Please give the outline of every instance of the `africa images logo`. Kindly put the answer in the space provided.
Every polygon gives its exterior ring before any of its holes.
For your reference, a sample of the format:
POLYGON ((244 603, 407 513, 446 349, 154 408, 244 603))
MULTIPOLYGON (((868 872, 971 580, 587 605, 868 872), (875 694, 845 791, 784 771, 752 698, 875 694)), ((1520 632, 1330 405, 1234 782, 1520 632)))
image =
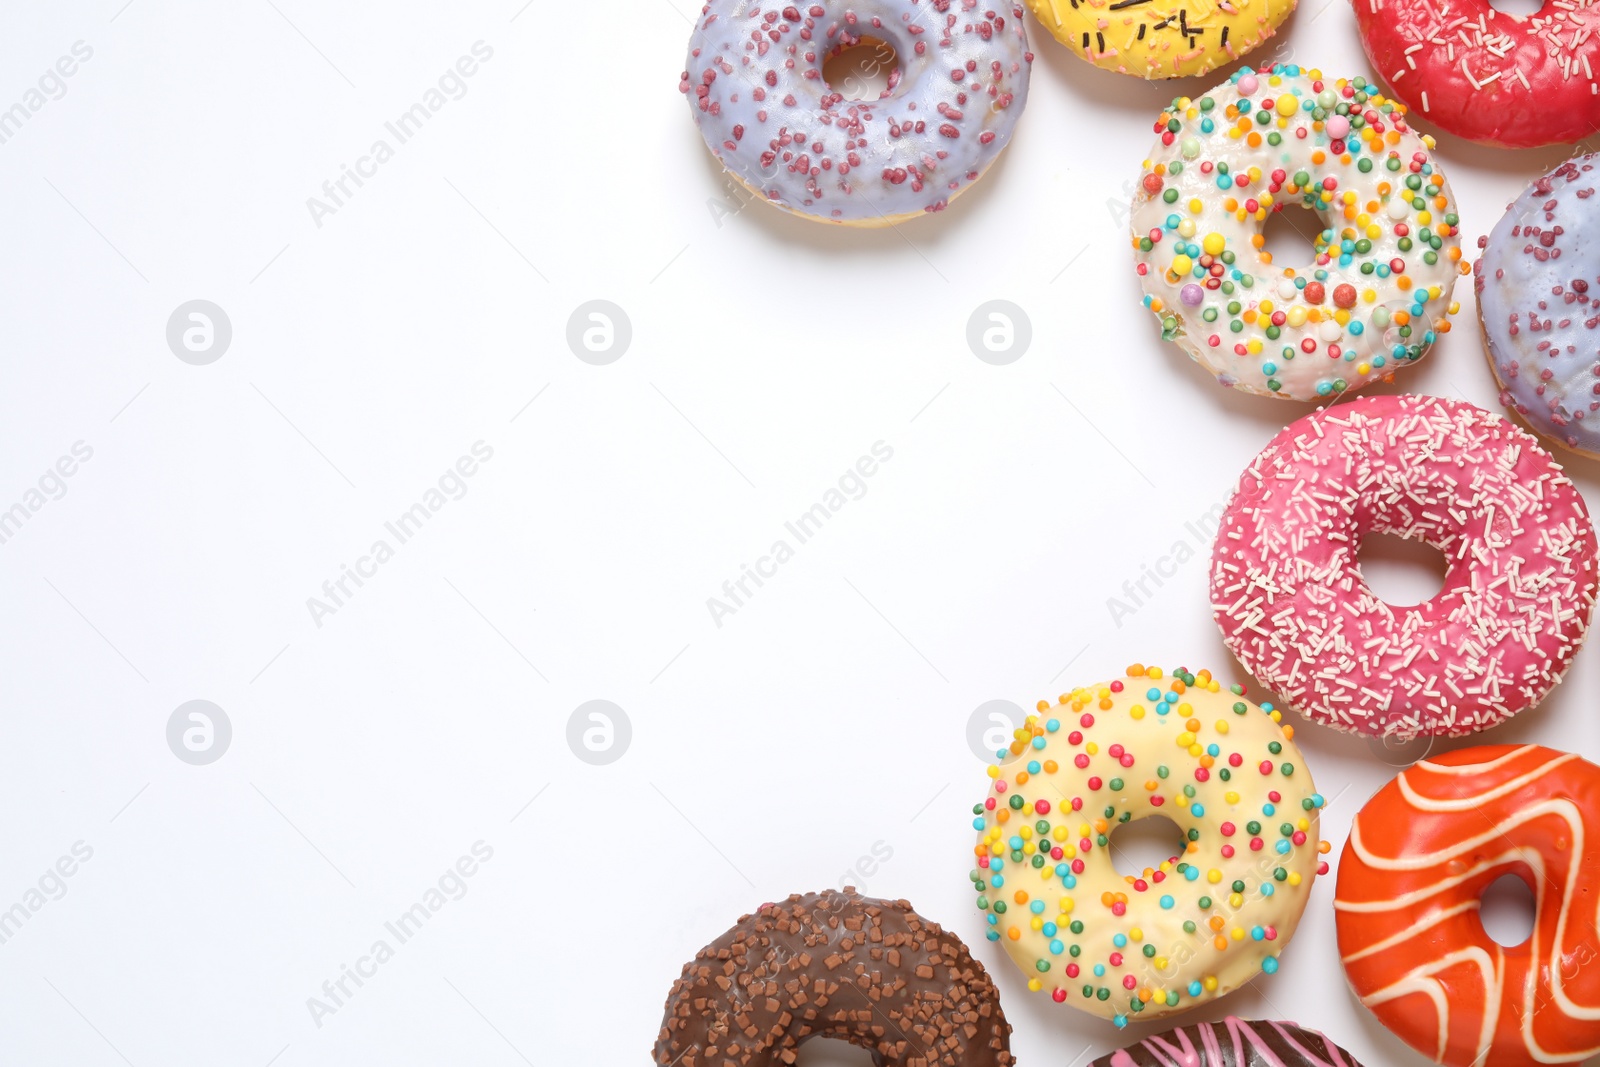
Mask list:
POLYGON ((321 629, 326 619, 338 613, 367 582, 378 575, 382 566, 394 558, 398 550, 420 533, 434 517, 451 502, 461 500, 469 491, 470 481, 495 454, 492 446, 480 439, 470 447, 470 455, 463 454, 439 476, 435 484, 424 491, 420 498, 383 526, 387 537, 376 538, 354 564, 341 563, 339 575, 324 581, 320 597, 314 595, 305 599, 308 613, 316 628, 321 629))
POLYGON ((725 619, 744 608, 766 581, 776 577, 781 566, 793 559, 798 548, 813 539, 849 502, 861 500, 868 493, 869 481, 894 455, 894 449, 882 439, 871 445, 871 455, 863 455, 826 490, 818 501, 783 526, 787 536, 776 538, 766 553, 756 558, 754 565, 741 563, 738 577, 723 582, 720 596, 707 597, 706 606, 711 620, 717 629, 722 628, 725 619))
POLYGON ((471 55, 462 55, 438 77, 436 84, 426 89, 420 99, 383 126, 387 135, 376 138, 365 153, 357 157, 354 166, 342 164, 339 176, 324 181, 320 196, 307 197, 306 208, 315 227, 321 230, 327 218, 338 213, 368 181, 378 177, 380 167, 394 159, 398 149, 416 137, 449 102, 462 100, 469 92, 467 80, 479 72, 481 65, 494 57, 494 49, 481 39, 470 46, 471 55))
POLYGON ((419 898, 391 920, 384 922, 383 933, 372 942, 366 952, 356 957, 354 965, 341 963, 338 975, 323 982, 319 995, 313 994, 306 999, 306 1008, 315 1027, 321 1030, 328 1018, 343 1009, 368 982, 378 976, 382 967, 394 958, 398 950, 412 940, 450 903, 463 899, 470 890, 470 882, 495 855, 493 846, 481 839, 470 845, 469 854, 461 855, 424 889, 419 898))

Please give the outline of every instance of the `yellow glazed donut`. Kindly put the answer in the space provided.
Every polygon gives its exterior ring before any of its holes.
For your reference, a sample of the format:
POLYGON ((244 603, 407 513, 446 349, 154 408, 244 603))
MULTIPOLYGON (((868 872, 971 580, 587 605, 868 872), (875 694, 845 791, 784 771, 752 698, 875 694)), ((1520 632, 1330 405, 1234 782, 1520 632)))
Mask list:
POLYGON ((1028 978, 1029 988, 1124 1026, 1185 1011, 1225 995, 1260 974, 1277 972, 1279 954, 1299 923, 1315 877, 1327 871, 1318 822, 1323 802, 1278 710, 1246 701, 1243 686, 1222 687, 1207 671, 1165 673, 1135 664, 1125 678, 1073 691, 1053 706, 1043 701, 989 771, 992 781, 987 800, 975 806, 976 864, 970 874, 992 941, 998 941, 1028 978), (1122 875, 1113 867, 1110 840, 1116 827, 1159 814, 1174 822, 1187 840, 1184 852, 1137 876, 1122 875))
POLYGON ((1037 20, 1072 51, 1100 68, 1153 80, 1200 75, 1238 59, 1271 38, 1296 6, 1296 0, 1027 0, 1037 20))

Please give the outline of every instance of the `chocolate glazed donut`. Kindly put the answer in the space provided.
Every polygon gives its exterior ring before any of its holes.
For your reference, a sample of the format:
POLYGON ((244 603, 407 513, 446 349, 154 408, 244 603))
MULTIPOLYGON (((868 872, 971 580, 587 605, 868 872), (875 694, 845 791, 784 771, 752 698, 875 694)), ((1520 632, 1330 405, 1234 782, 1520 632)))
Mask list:
POLYGON ((1197 1024, 1171 1030, 1116 1051, 1091 1063, 1090 1067, 1267 1067, 1362 1067, 1357 1060, 1322 1034, 1286 1022, 1242 1020, 1231 1016, 1219 1022, 1197 1024))
POLYGON ((959 938, 918 915, 907 902, 867 898, 850 889, 791 896, 784 902, 764 905, 697 953, 671 987, 653 1056, 658 1067, 762 1067, 794 1064, 799 1044, 813 1037, 836 1038, 870 1049, 877 1067, 983 1067, 1014 1064, 1009 1048, 1010 1026, 1003 1017, 994 983, 959 938))

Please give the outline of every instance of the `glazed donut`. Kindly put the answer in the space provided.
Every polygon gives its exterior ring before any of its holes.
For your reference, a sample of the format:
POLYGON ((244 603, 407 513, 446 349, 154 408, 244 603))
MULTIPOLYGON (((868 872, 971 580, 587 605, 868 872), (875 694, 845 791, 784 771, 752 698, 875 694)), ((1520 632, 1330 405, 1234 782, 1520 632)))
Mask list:
POLYGON ((988 772, 993 781, 987 800, 973 807, 977 864, 970 874, 991 940, 1000 942, 1035 990, 1121 1025, 1180 1013, 1224 995, 1260 974, 1277 972, 1280 953, 1300 921, 1315 876, 1326 871, 1318 829, 1323 802, 1281 716, 1271 705, 1250 703, 1242 686, 1223 687, 1206 671, 1172 673, 1135 664, 1122 679, 1065 694, 1055 707, 1043 701, 988 772), (1175 822, 1187 840, 1184 852, 1137 876, 1123 876, 1113 867, 1111 835, 1119 825, 1161 814, 1175 822))
POLYGON ((867 898, 850 889, 789 896, 785 902, 765 904, 698 952, 671 987, 652 1059, 659 1067, 764 1067, 794 1064, 797 1047, 812 1037, 838 1038, 871 1050, 879 1067, 1001 1067, 1015 1062, 1009 1050, 1010 1026, 1003 1015, 994 983, 959 938, 917 914, 908 902, 867 898))
POLYGON ((1280 432, 1246 469, 1223 516, 1214 545, 1210 583, 1213 610, 1228 647, 1251 674, 1312 720, 1343 731, 1402 739, 1465 734, 1489 728, 1535 704, 1559 681, 1586 634, 1596 594, 1596 538, 1582 496, 1533 437, 1500 416, 1452 399, 1409 395, 1369 397, 1312 413, 1280 432), (1362 576, 1358 557, 1364 535, 1376 531, 1420 540, 1443 552, 1449 567, 1440 593, 1419 605, 1397 606, 1377 598, 1362 576))
POLYGON ((776 206, 807 218, 859 226, 885 226, 940 210, 978 179, 1007 145, 1025 104, 1032 61, 1019 2, 955 5, 914 0, 814 0, 792 4, 766 0, 709 0, 701 11, 680 85, 707 145, 725 168, 754 194, 776 206), (879 100, 847 100, 824 80, 823 63, 830 55, 865 42, 890 45, 900 64, 879 100))
POLYGON ((1230 1015, 1219 1022, 1208 1022, 1174 1029, 1146 1039, 1093 1061, 1088 1067, 1362 1067, 1354 1057, 1320 1033, 1286 1022, 1242 1020, 1230 1015))
POLYGON ((1574 142, 1600 128, 1600 57, 1593 40, 1600 31, 1600 4, 1593 0, 1546 0, 1540 11, 1528 16, 1496 10, 1489 0, 1357 0, 1353 3, 1364 50, 1392 93, 1446 132, 1474 141, 1515 148, 1574 142))
POLYGON ((1240 58, 1270 39, 1295 8, 1297 0, 1219 0, 1217 4, 1167 0, 1027 0, 1034 15, 1062 44, 1100 68, 1153 80, 1202 75, 1240 58))
POLYGON ((1423 357, 1459 307, 1450 298, 1462 265, 1456 204, 1445 177, 1430 155, 1432 140, 1409 129, 1404 108, 1378 94, 1364 79, 1329 81, 1318 71, 1280 65, 1257 73, 1246 68, 1200 99, 1177 98, 1155 125, 1159 140, 1147 161, 1131 214, 1132 242, 1145 304, 1162 324, 1163 338, 1175 342, 1224 385, 1259 394, 1310 401, 1355 390, 1423 357), (1263 228, 1268 215, 1294 203, 1316 211, 1325 223, 1311 265, 1278 269, 1264 248, 1263 228))
POLYGON ((1339 950, 1351 985, 1361 1000, 1395 1034, 1425 1056, 1454 1067, 1517 1067, 1577 1062, 1600 1053, 1600 926, 1597 922, 1600 855, 1600 769, 1575 755, 1534 745, 1474 747, 1422 760, 1383 787, 1357 815, 1340 861, 1335 902, 1339 950), (1507 873, 1521 878, 1536 894, 1536 915, 1532 937, 1513 948, 1500 945, 1486 933, 1479 916, 1480 898, 1487 887, 1507 873))
POLYGON ((1500 388, 1500 402, 1546 438, 1582 454, 1600 457, 1600 222, 1595 173, 1600 156, 1587 155, 1569 161, 1530 186, 1509 209, 1488 238, 1479 239, 1483 254, 1474 267, 1478 306, 1489 361, 1500 388))

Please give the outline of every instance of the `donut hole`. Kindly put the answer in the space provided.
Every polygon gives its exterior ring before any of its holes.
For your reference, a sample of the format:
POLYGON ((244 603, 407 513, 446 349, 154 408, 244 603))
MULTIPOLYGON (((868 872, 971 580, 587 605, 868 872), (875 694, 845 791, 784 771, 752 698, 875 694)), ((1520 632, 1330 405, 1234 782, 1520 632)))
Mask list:
POLYGON ((901 71, 898 54, 892 45, 883 39, 863 36, 830 52, 823 61, 823 77, 830 89, 849 100, 875 100, 889 96, 900 81, 901 71))
POLYGON ((1326 222, 1317 213, 1297 202, 1290 202, 1281 209, 1270 213, 1263 226, 1262 260, 1268 263, 1280 263, 1286 266, 1294 267, 1315 262, 1317 239, 1327 228, 1326 222))
POLYGON ((1184 833, 1172 820, 1162 816, 1150 816, 1116 827, 1108 839, 1113 867, 1123 876, 1136 877, 1144 875, 1147 870, 1159 869, 1162 863, 1171 861, 1184 854, 1187 844, 1184 833))
POLYGON ((1442 590, 1448 569, 1446 557, 1436 548, 1424 542, 1384 531, 1369 531, 1362 538, 1359 553, 1359 566, 1363 579, 1375 595, 1391 605, 1402 606, 1416 605, 1431 599, 1442 590))
POLYGON ((804 1040, 799 1046, 796 1055, 796 1067, 874 1067, 875 1059, 872 1049, 837 1038, 819 1036, 804 1040))
POLYGON ((1485 931, 1492 940, 1505 947, 1514 947, 1528 940, 1534 929, 1537 908, 1534 892, 1520 875, 1508 873, 1501 876, 1488 886, 1481 897, 1479 917, 1485 931))
POLYGON ((1520 18, 1526 18, 1540 12, 1544 6, 1544 0, 1489 0, 1489 6, 1499 12, 1520 18))

